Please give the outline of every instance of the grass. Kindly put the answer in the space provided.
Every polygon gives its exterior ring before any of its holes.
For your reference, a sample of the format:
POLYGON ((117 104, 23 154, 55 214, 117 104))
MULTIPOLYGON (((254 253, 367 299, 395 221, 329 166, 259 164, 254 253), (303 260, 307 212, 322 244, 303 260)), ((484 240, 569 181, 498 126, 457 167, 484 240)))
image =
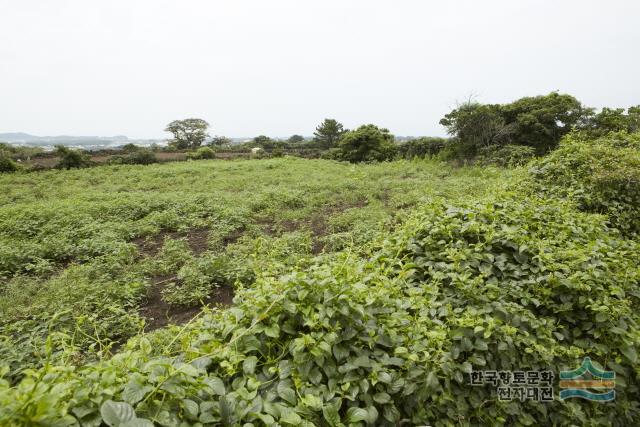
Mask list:
POLYGON ((497 169, 455 168, 433 161, 403 161, 365 165, 352 165, 330 161, 285 158, 264 160, 198 161, 142 166, 107 166, 89 169, 0 176, 0 333, 5 337, 0 347, 0 359, 10 363, 16 376, 24 367, 38 365, 45 336, 50 330, 67 334, 82 357, 92 353, 101 356, 110 345, 147 330, 192 318, 203 304, 228 303, 234 287, 250 287, 257 274, 280 274, 295 266, 303 266, 308 258, 349 248, 364 253, 375 235, 392 227, 406 209, 435 198, 454 200, 473 194, 480 196, 506 184, 509 172, 497 169))

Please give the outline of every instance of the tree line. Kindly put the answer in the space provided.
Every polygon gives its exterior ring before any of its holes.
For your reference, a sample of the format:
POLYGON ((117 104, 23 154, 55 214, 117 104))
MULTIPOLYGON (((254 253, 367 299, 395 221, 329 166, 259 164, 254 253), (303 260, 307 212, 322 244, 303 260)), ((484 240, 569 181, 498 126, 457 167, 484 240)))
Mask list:
MULTIPOLYGON (((187 156, 192 159, 215 158, 215 151, 220 149, 246 151, 253 149, 267 150, 271 155, 282 155, 288 150, 303 149, 314 150, 323 158, 354 162, 381 161, 397 158, 430 157, 437 156, 443 160, 473 161, 505 165, 524 163, 533 157, 543 155, 555 149, 562 138, 570 132, 579 132, 584 138, 597 138, 613 132, 640 132, 640 105, 627 108, 603 108, 599 111, 584 105, 572 95, 553 92, 546 95, 522 98, 507 104, 485 104, 470 100, 458 105, 438 122, 445 127, 449 137, 422 137, 399 143, 388 129, 368 123, 350 131, 336 119, 326 118, 316 127, 310 140, 296 133, 286 140, 274 139, 262 134, 243 144, 232 145, 232 140, 224 136, 209 136, 210 124, 203 119, 193 118, 171 121, 164 130, 173 136, 168 142, 168 150, 191 151, 187 156)), ((123 155, 112 158, 112 163, 147 164, 155 162, 153 151, 128 144, 123 149, 123 155)), ((57 147, 56 152, 61 159, 57 167, 64 168, 85 167, 91 164, 86 155, 64 147, 57 147)), ((16 152, 0 145, 0 172, 11 172, 19 169, 15 161, 16 152)))

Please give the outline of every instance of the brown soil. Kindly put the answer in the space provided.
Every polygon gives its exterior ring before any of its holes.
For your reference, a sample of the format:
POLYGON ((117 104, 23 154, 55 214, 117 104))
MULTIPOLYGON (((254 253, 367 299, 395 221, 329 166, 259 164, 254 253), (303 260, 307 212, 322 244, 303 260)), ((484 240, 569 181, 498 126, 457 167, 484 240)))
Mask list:
POLYGON ((276 223, 269 219, 261 219, 257 221, 265 233, 272 236, 276 236, 284 232, 291 232, 307 226, 311 229, 313 236, 312 253, 318 255, 324 250, 324 243, 321 238, 329 234, 327 219, 332 215, 353 208, 362 208, 366 206, 368 202, 365 198, 352 203, 346 203, 333 206, 329 206, 312 215, 309 220, 302 221, 286 220, 276 223))
POLYGON ((165 239, 180 239, 185 238, 194 255, 199 255, 208 249, 208 229, 196 229, 185 232, 162 231, 156 235, 145 237, 140 237, 133 240, 133 243, 137 245, 140 253, 146 257, 153 257, 160 251, 164 243, 165 239))
MULTIPOLYGON (((145 331, 149 332, 160 328, 170 324, 182 324, 186 323, 194 317, 201 311, 203 306, 199 305, 191 306, 172 306, 166 303, 162 298, 162 291, 167 283, 177 279, 175 276, 158 276, 153 279, 153 284, 150 289, 148 298, 145 304, 140 308, 140 315, 146 319, 145 331)), ((234 292, 232 287, 224 286, 214 290, 204 302, 205 306, 229 306, 233 303, 234 292)))

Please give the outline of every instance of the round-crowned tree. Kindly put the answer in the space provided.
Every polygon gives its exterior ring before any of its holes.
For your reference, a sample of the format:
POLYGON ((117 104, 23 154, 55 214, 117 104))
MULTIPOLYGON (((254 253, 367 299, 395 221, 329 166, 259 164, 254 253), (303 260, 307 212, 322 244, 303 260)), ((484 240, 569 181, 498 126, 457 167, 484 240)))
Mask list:
POLYGON ((396 151, 396 147, 394 143, 394 136, 385 128, 380 128, 372 124, 366 124, 354 130, 346 132, 341 138, 338 144, 340 158, 354 163, 357 162, 380 161, 388 160, 392 158, 396 151))

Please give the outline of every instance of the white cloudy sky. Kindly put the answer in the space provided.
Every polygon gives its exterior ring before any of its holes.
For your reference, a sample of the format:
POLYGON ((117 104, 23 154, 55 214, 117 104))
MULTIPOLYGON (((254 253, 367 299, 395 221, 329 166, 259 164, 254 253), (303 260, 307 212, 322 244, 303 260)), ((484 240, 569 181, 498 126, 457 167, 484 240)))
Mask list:
POLYGON ((573 94, 591 107, 640 105, 640 2, 633 0, 481 0, 302 0, 0 0, 0 132, 22 131, 39 135, 103 135, 124 134, 134 137, 162 137, 164 125, 175 118, 200 117, 212 123, 212 134, 235 136, 311 134, 316 124, 326 117, 336 118, 351 127, 370 122, 388 127, 397 135, 444 134, 437 121, 453 106, 473 93, 481 102, 503 102, 556 90, 573 94))

